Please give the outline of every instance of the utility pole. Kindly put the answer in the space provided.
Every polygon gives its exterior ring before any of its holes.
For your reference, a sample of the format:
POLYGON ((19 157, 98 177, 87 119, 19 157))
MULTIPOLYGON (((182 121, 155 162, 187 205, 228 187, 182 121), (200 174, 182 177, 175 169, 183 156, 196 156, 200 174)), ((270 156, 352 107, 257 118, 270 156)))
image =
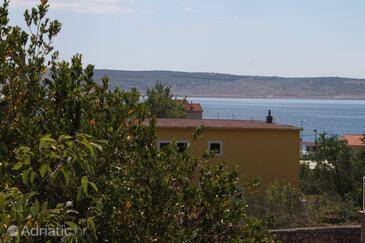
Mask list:
POLYGON ((301 133, 300 138, 302 142, 303 140, 303 135, 304 125, 303 125, 305 121, 306 120, 298 120, 300 123, 301 131, 301 133))
POLYGON ((314 150, 316 159, 317 157, 317 142, 318 136, 317 138, 318 134, 317 131, 318 133, 317 129, 312 130, 314 131, 315 135, 315 143, 314 150))
POLYGON ((318 136, 317 129, 312 130, 314 131, 315 135, 315 145, 317 145, 317 141, 318 137, 316 136, 318 136))

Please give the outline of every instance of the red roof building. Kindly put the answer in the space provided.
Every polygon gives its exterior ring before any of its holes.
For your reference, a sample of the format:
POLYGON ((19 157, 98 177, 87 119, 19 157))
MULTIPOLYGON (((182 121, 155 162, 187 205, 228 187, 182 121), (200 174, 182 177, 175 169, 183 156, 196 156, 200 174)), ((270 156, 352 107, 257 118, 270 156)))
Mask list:
POLYGON ((268 123, 264 121, 250 120, 238 120, 204 119, 157 119, 157 127, 166 128, 196 128, 200 126, 203 126, 210 129, 250 129, 285 130, 302 130, 299 128, 287 125, 283 125, 268 123))
POLYGON ((347 142, 350 147, 365 147, 365 144, 363 140, 364 136, 365 135, 357 134, 345 134, 344 136, 343 134, 343 139, 347 142))
POLYGON ((364 136, 365 135, 357 134, 345 134, 344 136, 343 134, 343 138, 347 143, 350 148, 351 148, 354 153, 358 153, 361 150, 365 149, 365 144, 363 140, 364 136))
POLYGON ((216 163, 224 163, 228 168, 236 171, 240 179, 240 183, 245 183, 249 178, 257 177, 262 179, 261 188, 265 191, 265 186, 278 181, 285 181, 295 187, 299 187, 300 157, 300 134, 301 128, 290 126, 270 123, 271 119, 267 121, 243 120, 194 119, 156 119, 156 146, 160 150, 174 142, 179 150, 183 151, 188 148, 196 158, 202 158, 203 154, 209 153, 215 156, 209 160, 212 165, 216 163), (199 139, 195 140, 193 135, 198 127, 204 126, 203 130, 200 134, 199 139))
POLYGON ((202 116, 203 110, 200 104, 198 103, 190 103, 186 102, 185 105, 185 110, 188 119, 202 119, 202 116))
POLYGON ((185 110, 187 111, 202 112, 203 112, 203 110, 200 104, 198 103, 186 103, 185 106, 185 110))

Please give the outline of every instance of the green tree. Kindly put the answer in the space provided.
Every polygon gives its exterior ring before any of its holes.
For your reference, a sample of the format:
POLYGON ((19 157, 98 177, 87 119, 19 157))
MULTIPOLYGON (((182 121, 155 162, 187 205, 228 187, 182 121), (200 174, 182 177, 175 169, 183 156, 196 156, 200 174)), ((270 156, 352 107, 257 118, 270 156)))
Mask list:
MULTIPOLYGON (((62 239, 71 242, 94 242, 98 241, 127 242, 271 242, 270 238, 262 222, 249 218, 245 213, 246 204, 239 196, 236 173, 223 170, 223 166, 209 167, 206 162, 192 157, 190 151, 180 153, 176 145, 160 152, 155 146, 155 120, 149 119, 150 113, 147 105, 140 100, 140 95, 135 89, 129 92, 118 89, 112 91, 108 89, 108 78, 104 77, 101 85, 93 80, 93 65, 83 67, 81 55, 75 55, 70 62, 59 61, 57 52, 53 51, 52 41, 60 30, 61 24, 45 17, 49 6, 45 0, 25 13, 25 18, 30 34, 18 27, 9 25, 8 10, 8 1, 4 1, 0 9, 0 102, 1 106, 0 125, 0 239, 4 241, 12 240, 6 232, 10 225, 51 228, 60 225, 67 225, 71 228, 82 227, 86 234, 74 234, 62 239)), ((62 240, 48 236, 31 237, 17 235, 16 242, 37 242, 58 241, 62 240)))
POLYGON ((186 100, 179 100, 173 97, 171 90, 171 86, 167 86, 159 82, 157 82, 154 87, 148 89, 147 92, 146 104, 150 112, 158 118, 185 118, 186 114, 184 107, 186 100))
POLYGON ((347 144, 346 141, 336 136, 329 137, 322 134, 318 141, 317 153, 315 159, 318 165, 312 170, 306 165, 301 165, 301 187, 303 192, 311 194, 332 193, 337 193, 344 199, 349 197, 360 205, 362 198, 362 178, 365 174, 365 154, 363 151, 359 153, 353 153, 347 144))
POLYGON ((272 228, 296 227, 305 225, 308 221, 307 217, 307 213, 302 195, 300 191, 283 182, 277 181, 269 185, 264 193, 260 192, 252 193, 249 196, 249 205, 248 212, 251 216, 263 219, 272 228))
MULTIPOLYGON (((365 175, 365 150, 364 148, 359 151, 359 152, 354 154, 354 158, 352 164, 353 171, 352 175, 353 181, 353 190, 350 194, 351 198, 353 198, 358 205, 362 205, 363 195, 362 196, 363 184, 363 179, 362 179, 365 175)), ((365 139, 362 140, 365 141, 365 139)))
POLYGON ((316 159, 317 165, 315 169, 316 176, 320 185, 321 185, 323 191, 330 191, 338 193, 341 197, 345 198, 347 193, 351 192, 354 189, 352 184, 353 176, 352 172, 353 172, 352 164, 353 158, 350 148, 347 145, 345 141, 341 139, 336 136, 327 137, 323 133, 319 138, 318 145, 316 153, 316 159))

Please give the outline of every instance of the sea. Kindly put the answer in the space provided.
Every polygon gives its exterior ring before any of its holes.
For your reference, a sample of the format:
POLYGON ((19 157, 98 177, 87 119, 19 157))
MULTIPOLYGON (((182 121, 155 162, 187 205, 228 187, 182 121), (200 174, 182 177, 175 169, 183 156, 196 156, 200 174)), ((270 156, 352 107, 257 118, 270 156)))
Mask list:
POLYGON ((329 135, 334 135, 341 136, 344 134, 365 134, 365 100, 328 100, 306 99, 263 99, 229 98, 221 98, 187 97, 188 101, 200 103, 203 109, 203 118, 210 119, 225 119, 248 120, 265 120, 269 109, 271 110, 275 123, 280 124, 290 125, 303 128, 302 137, 303 141, 314 141, 315 135, 315 130, 317 130, 318 134, 325 133, 329 135))

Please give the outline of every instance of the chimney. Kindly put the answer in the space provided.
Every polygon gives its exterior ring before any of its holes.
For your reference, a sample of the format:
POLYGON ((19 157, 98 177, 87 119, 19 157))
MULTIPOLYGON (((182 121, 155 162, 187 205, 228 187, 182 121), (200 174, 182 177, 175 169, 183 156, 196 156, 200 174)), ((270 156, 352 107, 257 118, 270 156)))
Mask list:
POLYGON ((268 116, 266 118, 266 122, 270 124, 274 123, 273 122, 273 116, 271 114, 271 110, 268 110, 268 116))

